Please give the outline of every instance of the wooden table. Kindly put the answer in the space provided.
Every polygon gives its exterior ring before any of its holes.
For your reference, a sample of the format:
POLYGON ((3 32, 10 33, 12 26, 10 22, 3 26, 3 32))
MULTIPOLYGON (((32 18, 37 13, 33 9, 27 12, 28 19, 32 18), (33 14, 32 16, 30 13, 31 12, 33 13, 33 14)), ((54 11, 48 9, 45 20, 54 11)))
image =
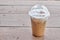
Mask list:
POLYGON ((60 28, 46 28, 45 32, 45 36, 43 37, 36 37, 32 36, 31 28, 25 27, 27 28, 21 27, 0 27, 0 40, 60 40, 60 28))

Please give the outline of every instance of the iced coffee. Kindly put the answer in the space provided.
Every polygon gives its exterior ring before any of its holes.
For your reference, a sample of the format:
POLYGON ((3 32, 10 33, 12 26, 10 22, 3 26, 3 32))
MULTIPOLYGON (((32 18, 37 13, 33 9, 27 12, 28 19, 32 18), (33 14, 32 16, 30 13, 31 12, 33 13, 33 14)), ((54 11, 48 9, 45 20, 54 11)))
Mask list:
POLYGON ((36 5, 34 6, 33 6, 31 10, 30 9, 29 13, 31 20, 32 30, 32 34, 35 36, 39 37, 40 35, 40 37, 43 36, 44 36, 44 34, 46 26, 46 22, 48 18, 50 15, 49 11, 48 10, 45 6, 41 5, 36 5))
POLYGON ((32 34, 35 36, 44 36, 44 32, 46 23, 46 20, 34 19, 35 18, 31 19, 32 29, 32 34))

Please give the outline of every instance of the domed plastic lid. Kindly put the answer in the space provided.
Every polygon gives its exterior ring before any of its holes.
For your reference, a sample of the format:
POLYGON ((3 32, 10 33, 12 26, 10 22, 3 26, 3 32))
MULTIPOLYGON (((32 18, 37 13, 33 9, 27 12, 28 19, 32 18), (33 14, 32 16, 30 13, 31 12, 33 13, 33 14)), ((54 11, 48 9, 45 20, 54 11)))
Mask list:
POLYGON ((50 14, 48 10, 45 6, 41 5, 38 4, 38 5, 33 6, 29 12, 29 15, 34 18, 39 18, 44 19, 42 18, 47 18, 51 15, 50 14))

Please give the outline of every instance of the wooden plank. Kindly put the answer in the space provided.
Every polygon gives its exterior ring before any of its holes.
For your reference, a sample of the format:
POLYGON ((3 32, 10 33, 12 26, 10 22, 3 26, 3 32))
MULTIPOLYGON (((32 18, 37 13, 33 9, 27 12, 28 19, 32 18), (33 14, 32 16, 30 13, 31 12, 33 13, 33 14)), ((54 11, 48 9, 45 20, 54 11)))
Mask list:
MULTIPOLYGON (((15 13, 18 14, 16 13, 20 14, 18 13, 23 14, 27 14, 31 8, 33 6, 29 6, 23 5, 25 6, 0 6, 0 14, 1 14, 5 13, 3 14, 10 13, 8 14, 13 13, 15 13)), ((60 5, 44 5, 47 7, 51 14, 56 15, 58 14, 56 13, 60 14, 60 5)))
POLYGON ((59 33, 60 29, 60 28, 47 28, 45 32, 45 37, 43 37, 47 39, 45 40, 59 40, 60 39, 59 35, 60 37, 60 31, 59 33))
POLYGON ((0 26, 29 26, 30 25, 29 21, 30 23, 29 19, 29 16, 28 15, 20 14, 0 14, 0 26))
POLYGON ((52 1, 60 1, 60 0, 0 0, 1 5, 2 4, 6 3, 4 4, 11 4, 9 3, 13 4, 18 2, 21 3, 19 2, 23 3, 20 1, 25 1, 23 2, 28 1, 49 1, 47 2, 52 1))
POLYGON ((10 28, 4 27, 0 27, 0 39, 3 40, 44 40, 42 39, 47 40, 60 40, 60 28, 46 28, 45 32, 45 36, 43 37, 35 37, 32 35, 32 31, 31 28, 22 28, 18 27, 14 28, 8 27, 10 28))
POLYGON ((38 4, 49 5, 60 5, 60 1, 39 1, 41 0, 37 1, 39 0, 35 1, 35 0, 34 1, 32 0, 28 1, 24 0, 26 1, 21 0, 23 1, 19 0, 0 0, 0 5, 9 5, 7 6, 11 5, 14 6, 14 5, 18 6, 16 5, 33 5, 38 4))
POLYGON ((32 6, 0 6, 0 14, 1 14, 5 13, 3 14, 10 13, 8 14, 13 13, 21 13, 25 14, 28 13, 28 12, 31 7, 32 6))
MULTIPOLYGON (((29 15, 25 14, 0 14, 0 26, 31 26, 30 18, 29 15)), ((58 13, 57 17, 56 15, 50 17, 47 21, 47 27, 60 27, 60 21, 59 23, 60 19, 60 15, 58 13)))

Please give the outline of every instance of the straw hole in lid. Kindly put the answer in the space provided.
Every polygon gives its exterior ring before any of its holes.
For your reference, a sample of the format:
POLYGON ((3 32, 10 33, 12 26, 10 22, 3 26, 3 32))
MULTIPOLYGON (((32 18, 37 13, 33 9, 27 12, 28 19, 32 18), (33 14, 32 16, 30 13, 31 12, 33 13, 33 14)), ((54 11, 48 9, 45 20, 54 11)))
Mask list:
POLYGON ((45 12, 41 11, 40 10, 40 14, 45 14, 45 12))

